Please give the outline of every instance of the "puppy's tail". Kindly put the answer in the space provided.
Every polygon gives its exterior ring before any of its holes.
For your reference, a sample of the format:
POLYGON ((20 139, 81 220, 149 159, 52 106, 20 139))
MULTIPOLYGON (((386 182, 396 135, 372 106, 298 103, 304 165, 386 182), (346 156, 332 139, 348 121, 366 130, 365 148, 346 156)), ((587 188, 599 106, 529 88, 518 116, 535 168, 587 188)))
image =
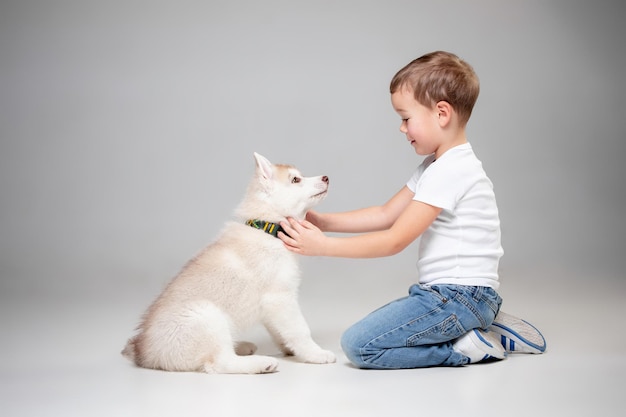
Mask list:
POLYGON ((121 354, 130 360, 136 363, 136 356, 137 350, 136 341, 137 337, 136 336, 130 339, 129 339, 125 347, 122 351, 121 354))

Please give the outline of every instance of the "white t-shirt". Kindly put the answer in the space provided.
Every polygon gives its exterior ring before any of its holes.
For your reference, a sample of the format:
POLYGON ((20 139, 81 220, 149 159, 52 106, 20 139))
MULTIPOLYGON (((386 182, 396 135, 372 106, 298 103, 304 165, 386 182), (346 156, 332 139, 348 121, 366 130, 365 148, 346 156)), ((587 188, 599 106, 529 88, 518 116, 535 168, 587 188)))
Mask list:
POLYGON ((498 265, 503 252, 501 244, 500 221, 492 184, 474 153, 470 144, 466 143, 448 150, 436 161, 433 155, 427 156, 406 185, 415 194, 414 199, 443 209, 431 226, 421 235, 417 265, 419 283, 426 285, 449 284, 483 286, 498 288, 498 265))

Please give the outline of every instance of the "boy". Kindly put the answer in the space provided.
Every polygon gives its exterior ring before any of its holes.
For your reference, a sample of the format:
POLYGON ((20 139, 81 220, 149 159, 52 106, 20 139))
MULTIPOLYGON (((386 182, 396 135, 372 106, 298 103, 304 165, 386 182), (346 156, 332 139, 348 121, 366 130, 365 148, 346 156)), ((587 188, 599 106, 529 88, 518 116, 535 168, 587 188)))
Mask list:
POLYGON ((508 352, 542 353, 545 349, 545 341, 539 331, 524 321, 499 312, 502 299, 498 294, 498 263, 503 252, 500 242, 500 222, 492 185, 466 138, 465 129, 479 93, 479 81, 471 66, 453 54, 440 51, 424 55, 405 66, 392 79, 390 87, 392 106, 402 119, 400 129, 417 154, 427 156, 405 186, 383 205, 339 213, 309 212, 302 224, 292 219, 280 224, 286 232, 279 235, 288 249, 302 255, 364 258, 396 255, 421 235, 417 265, 419 282, 409 288, 409 296, 394 301, 373 312, 347 330, 341 338, 342 348, 350 361, 360 368, 391 369, 437 366, 457 366, 489 360, 503 360, 508 352), (358 233, 347 237, 327 237, 322 231, 358 233))

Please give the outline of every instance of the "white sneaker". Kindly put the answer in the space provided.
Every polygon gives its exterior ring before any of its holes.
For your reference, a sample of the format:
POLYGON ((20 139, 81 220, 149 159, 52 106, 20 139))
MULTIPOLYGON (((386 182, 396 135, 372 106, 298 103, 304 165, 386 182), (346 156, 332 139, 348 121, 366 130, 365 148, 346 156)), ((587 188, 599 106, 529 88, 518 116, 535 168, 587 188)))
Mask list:
POLYGON ((539 330, 529 323, 521 319, 501 311, 498 313, 489 329, 492 332, 498 334, 500 338, 500 342, 507 352, 516 353, 531 353, 536 354, 543 353, 546 349, 546 343, 545 339, 539 330))
POLYGON ((453 344, 453 349, 457 352, 462 354, 470 359, 470 363, 476 363, 487 360, 500 360, 506 358, 506 353, 500 342, 499 336, 494 333, 484 330, 475 329, 458 338, 453 344))

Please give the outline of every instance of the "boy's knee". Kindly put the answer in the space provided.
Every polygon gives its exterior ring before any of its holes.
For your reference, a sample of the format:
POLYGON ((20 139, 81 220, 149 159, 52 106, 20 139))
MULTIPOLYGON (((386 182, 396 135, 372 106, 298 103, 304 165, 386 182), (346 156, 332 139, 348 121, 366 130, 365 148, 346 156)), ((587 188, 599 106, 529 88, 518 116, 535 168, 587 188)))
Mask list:
POLYGON ((357 332, 352 330, 354 329, 350 328, 342 334, 340 341, 341 347, 344 353, 350 362, 357 366, 361 367, 364 363, 362 358, 361 351, 362 346, 359 340, 357 332))

